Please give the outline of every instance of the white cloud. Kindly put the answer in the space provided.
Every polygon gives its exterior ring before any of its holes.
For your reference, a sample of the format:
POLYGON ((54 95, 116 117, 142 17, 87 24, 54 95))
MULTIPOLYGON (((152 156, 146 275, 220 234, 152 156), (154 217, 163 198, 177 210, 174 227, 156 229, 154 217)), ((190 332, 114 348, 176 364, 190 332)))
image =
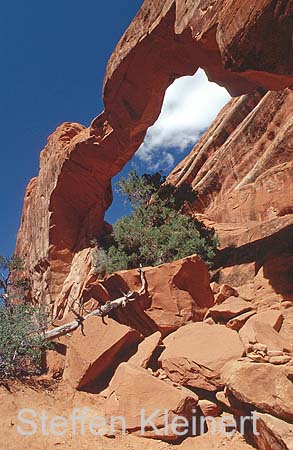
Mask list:
POLYGON ((204 71, 199 69, 194 76, 189 76, 178 79, 167 89, 160 116, 154 125, 149 128, 144 142, 138 150, 136 154, 140 161, 146 165, 148 169, 156 170, 163 169, 169 169, 174 165, 175 159, 174 155, 182 152, 196 143, 201 134, 211 123, 217 114, 230 98, 226 89, 208 81, 204 71))

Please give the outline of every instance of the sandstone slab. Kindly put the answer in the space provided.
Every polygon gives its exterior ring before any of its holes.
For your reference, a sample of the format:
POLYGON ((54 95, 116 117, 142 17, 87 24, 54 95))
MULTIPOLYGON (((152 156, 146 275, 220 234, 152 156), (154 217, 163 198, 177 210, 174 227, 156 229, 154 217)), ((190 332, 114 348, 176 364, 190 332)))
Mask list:
MULTIPOLYGON (((144 268, 147 285, 147 292, 136 301, 130 302, 127 306, 116 313, 119 321, 136 329, 146 336, 158 331, 164 336, 189 322, 201 321, 208 309, 215 302, 211 290, 208 270, 204 262, 198 256, 195 255, 155 267, 144 268)), ((109 294, 110 299, 121 296, 121 290, 125 292, 139 290, 141 286, 140 276, 137 270, 126 270, 109 276, 102 284, 109 294)))
POLYGON ((160 357, 160 361, 163 368, 171 380, 183 385, 205 389, 209 391, 214 391, 219 389, 222 385, 220 378, 220 372, 223 367, 228 361, 235 360, 241 357, 244 349, 237 332, 233 331, 222 325, 211 325, 204 323, 193 323, 185 326, 168 336, 164 341, 166 348, 160 357))
POLYGON ((279 350, 280 351, 289 352, 289 353, 293 351, 293 342, 280 335, 274 328, 267 324, 259 321, 256 321, 254 325, 256 340, 258 342, 265 345, 269 351, 279 350))
POLYGON ((252 310, 239 315, 231 319, 227 322, 226 326, 234 330, 239 331, 248 319, 254 315, 255 313, 256 315, 256 311, 252 310))
POLYGON ((218 295, 215 295, 215 302, 218 304, 222 303, 224 301, 230 297, 238 297, 238 291, 232 287, 226 284, 219 286, 219 290, 216 294, 218 295))
POLYGON ((293 394, 292 383, 288 378, 288 374, 289 366, 275 366, 270 364, 241 361, 233 361, 226 364, 222 370, 221 375, 222 380, 235 396, 239 400, 245 403, 252 405, 262 411, 273 415, 285 420, 293 421, 293 394))
POLYGON ((245 312, 253 310, 253 307, 251 303, 244 300, 239 297, 232 296, 227 299, 222 303, 218 305, 216 305, 209 309, 211 315, 215 320, 222 321, 226 321, 235 317, 245 312))
POLYGON ((166 440, 178 440, 178 436, 172 429, 170 425, 173 419, 179 415, 184 417, 190 422, 196 408, 198 400, 197 396, 184 388, 178 389, 169 384, 154 377, 147 371, 141 368, 136 367, 128 363, 122 363, 117 369, 109 387, 109 392, 105 407, 107 420, 114 416, 121 416, 125 418, 126 430, 140 434, 143 433, 145 437, 166 440), (145 418, 158 411, 154 414, 153 423, 157 429, 153 430, 151 424, 142 429, 142 410, 145 418), (168 420, 166 425, 164 411, 167 412, 168 420))
POLYGON ((239 416, 243 416, 243 417, 247 415, 247 409, 244 404, 235 397, 230 390, 226 388, 224 391, 220 391, 216 393, 216 398, 221 405, 222 405, 224 409, 230 411, 235 414, 239 416))
POLYGON ((136 351, 137 346, 143 337, 136 331, 111 319, 107 319, 107 325, 103 324, 100 318, 96 317, 91 317, 84 322, 83 330, 80 328, 75 331, 69 341, 64 376, 75 389, 89 389, 94 391, 101 390, 106 386, 118 365, 136 351))
POLYGON ((272 450, 270 449, 279 450, 293 450, 293 425, 268 414, 258 413, 257 428, 258 435, 253 436, 257 446, 261 450, 272 450))
POLYGON ((161 340, 161 334, 160 332, 156 332, 153 334, 146 338, 139 344, 138 348, 137 353, 130 358, 128 362, 133 365, 136 366, 143 368, 147 368, 149 362, 154 353, 158 346, 161 340))
POLYGON ((245 345, 253 344, 257 342, 255 328, 255 324, 259 323, 266 324, 270 326, 277 331, 279 331, 281 327, 283 321, 283 317, 281 311, 272 310, 269 310, 259 313, 248 319, 244 326, 241 329, 239 333, 241 339, 245 345))
POLYGON ((290 302, 291 306, 283 312, 284 319, 280 330, 280 335, 286 339, 293 344, 293 309, 292 302, 290 302))

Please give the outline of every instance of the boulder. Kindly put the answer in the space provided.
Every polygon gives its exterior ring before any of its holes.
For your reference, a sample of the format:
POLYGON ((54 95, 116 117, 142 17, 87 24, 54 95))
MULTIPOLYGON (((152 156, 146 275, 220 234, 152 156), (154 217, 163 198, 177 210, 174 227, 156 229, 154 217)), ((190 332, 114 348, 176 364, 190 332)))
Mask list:
MULTIPOLYGON (((215 302, 210 287, 209 272, 204 262, 198 256, 194 255, 179 260, 154 267, 145 268, 145 275, 147 283, 147 293, 134 302, 130 302, 126 307, 115 312, 117 319, 121 322, 136 329, 146 336, 159 331, 165 336, 188 322, 201 321, 207 311, 215 302)), ((104 288, 108 291, 110 298, 116 298, 121 296, 121 290, 125 292, 141 289, 141 281, 137 269, 118 272, 108 277, 103 283, 104 288)))
POLYGON ((134 366, 142 367, 143 368, 147 368, 149 362, 154 353, 158 346, 161 340, 161 332, 157 332, 152 335, 146 338, 139 344, 138 348, 137 353, 130 358, 128 362, 134 366))
POLYGON ((281 336, 275 329, 266 323, 263 323, 259 321, 256 321, 253 326, 254 326, 256 341, 259 343, 266 345, 267 349, 272 351, 277 350, 291 353, 290 352, 293 350, 293 342, 288 341, 285 337, 281 336))
POLYGON ((215 302, 218 304, 220 304, 230 297, 238 297, 238 291, 232 287, 226 284, 222 284, 224 285, 219 286, 219 289, 215 296, 215 302))
POLYGON ((220 380, 220 372, 226 362, 240 358, 243 354, 244 348, 236 332, 222 325, 211 325, 204 323, 193 323, 185 326, 170 335, 163 341, 166 348, 160 356, 160 361, 163 368, 171 380, 182 385, 204 389, 210 391, 218 390, 223 384, 220 380))
POLYGON ((226 387, 224 391, 220 391, 216 393, 216 398, 218 402, 222 405, 224 409, 230 411, 234 414, 238 415, 239 416, 244 416, 248 415, 248 411, 244 404, 237 399, 232 393, 232 392, 228 390, 226 387))
POLYGON ((293 311, 292 300, 291 303, 291 307, 282 312, 284 318, 280 331, 280 335, 289 341, 293 343, 293 311))
POLYGON ((238 297, 232 296, 234 297, 230 297, 222 303, 214 306, 209 310, 211 315, 214 320, 221 321, 226 321, 248 311, 254 310, 251 303, 244 300, 238 297))
POLYGON ((183 388, 179 389, 174 387, 170 384, 160 380, 151 375, 148 371, 134 366, 129 363, 123 363, 118 367, 110 384, 108 397, 106 401, 105 408, 106 417, 108 422, 115 416, 122 416, 125 420, 125 428, 130 432, 136 432, 146 437, 164 440, 178 440, 178 436, 170 426, 172 421, 178 416, 183 416, 190 422, 196 410, 198 399, 194 393, 183 388), (142 417, 146 418, 154 414, 152 422, 156 428, 151 425, 147 426, 144 431, 142 417))
POLYGON ((256 336, 255 325, 257 323, 267 324, 277 331, 279 331, 281 327, 283 321, 283 317, 281 311, 272 310, 268 310, 263 312, 259 313, 248 319, 244 325, 241 329, 239 333, 241 339, 245 345, 253 344, 257 342, 256 336))
POLYGON ((263 363, 257 363, 242 361, 233 361, 226 364, 221 372, 221 378, 223 382, 235 396, 240 401, 251 405, 256 408, 285 420, 293 421, 293 394, 292 383, 288 377, 289 366, 279 366, 263 363))
POLYGON ((257 446, 259 450, 293 450, 293 425, 268 414, 257 412, 257 433, 253 437, 257 446))
POLYGON ((200 400, 199 399, 198 405, 202 413, 205 417, 215 417, 219 416, 222 412, 222 409, 220 405, 212 401, 204 399, 200 400))
POLYGON ((101 318, 95 317, 91 317, 84 322, 83 330, 80 327, 75 331, 69 341, 64 376, 75 389, 99 391, 106 387, 111 377, 118 366, 121 362, 127 360, 137 349, 138 344, 142 341, 142 336, 136 331, 109 318, 107 320, 107 325, 103 324, 101 318))
POLYGON ((226 326, 234 330, 239 331, 248 319, 257 313, 253 310, 252 310, 239 315, 231 319, 227 322, 226 326))

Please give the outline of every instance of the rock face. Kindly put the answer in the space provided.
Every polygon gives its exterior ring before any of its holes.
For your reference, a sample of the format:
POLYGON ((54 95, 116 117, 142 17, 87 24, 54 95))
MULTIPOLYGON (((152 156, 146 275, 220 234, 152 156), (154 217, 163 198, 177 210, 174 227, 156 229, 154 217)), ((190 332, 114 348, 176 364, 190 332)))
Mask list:
MULTIPOLYGON (((128 431, 139 432, 141 408, 150 414, 159 407, 168 412, 167 426, 176 414, 183 415, 189 421, 199 398, 184 386, 200 391, 202 414, 221 414, 218 402, 237 416, 249 414, 253 408, 261 411, 260 435, 255 444, 261 449, 290 448, 293 403, 292 392, 292 353, 293 249, 293 139, 293 103, 292 2, 267 0, 252 2, 241 0, 145 0, 138 14, 128 28, 110 59, 105 76, 103 98, 106 109, 87 127, 73 123, 64 123, 50 136, 40 158, 40 173, 28 185, 15 252, 25 259, 25 271, 32 284, 31 297, 42 305, 51 304, 53 316, 66 321, 67 313, 82 299, 87 307, 96 307, 121 296, 121 291, 136 291, 142 286, 137 271, 123 271, 99 281, 91 266, 92 239, 100 238, 112 228, 104 220, 104 214, 112 200, 111 180, 132 157, 143 141, 147 130, 159 116, 166 88, 178 77, 194 74, 201 66, 210 79, 227 88, 234 97, 223 109, 189 154, 170 174, 169 181, 177 186, 187 183, 198 193, 190 211, 194 216, 215 228, 220 237, 221 244, 210 281, 208 270, 200 259, 194 256, 173 263, 145 269, 148 287, 146 293, 123 308, 115 310, 104 325, 99 317, 88 318, 65 343, 64 353, 47 358, 48 376, 60 378, 66 361, 63 377, 74 388, 97 393, 111 382, 106 392, 106 416, 125 415, 128 431), (166 349, 159 345, 161 335, 166 349), (247 357, 239 360, 245 349, 247 357), (208 309, 210 316, 202 322, 208 309)), ((226 446, 225 438, 213 435, 208 448, 217 448, 219 442, 226 446)), ((154 420, 160 431, 165 427, 165 420, 160 413, 154 420)), ((168 432, 160 439, 177 440, 175 432, 168 426, 168 432)), ((236 438, 231 448, 246 448, 246 444, 236 438)), ((187 439, 182 448, 194 448, 197 444, 187 439)), ((149 437, 159 437, 149 428, 145 434, 149 437)))
MULTIPOLYGON (((39 176, 31 181, 27 189, 16 250, 26 261, 26 271, 32 282, 32 296, 40 302, 65 305, 70 295, 74 300, 81 296, 90 267, 90 240, 103 232, 105 211, 111 202, 111 179, 133 155, 143 141, 146 131, 158 117, 166 88, 178 77, 195 73, 199 66, 204 68, 210 79, 226 86, 233 95, 248 93, 259 87, 267 89, 283 89, 293 84, 290 27, 292 5, 263 0, 258 6, 240 1, 201 0, 197 2, 177 0, 146 0, 138 14, 120 41, 108 64, 104 85, 105 111, 94 120, 88 128, 72 123, 64 123, 51 135, 41 155, 39 176)), ((224 228, 232 229, 229 223, 240 223, 243 227, 236 241, 247 242, 248 235, 261 239, 291 224, 292 186, 291 142, 292 118, 292 94, 289 89, 265 94, 263 90, 232 100, 191 154, 173 173, 170 179, 176 184, 189 181, 200 194, 197 211, 208 213, 210 219, 226 224, 224 228), (270 222, 265 226, 259 227, 259 219, 270 222), (237 156, 237 162, 231 155, 231 148, 237 156), (285 195, 280 196, 280 188, 285 195)))
POLYGON ((228 327, 234 330, 239 331, 248 319, 255 314, 255 311, 248 311, 248 312, 241 314, 240 315, 233 318, 228 321, 227 324, 228 327))
POLYGON ((66 365, 64 373, 64 377, 74 388, 101 391, 107 384, 120 362, 129 358, 129 356, 135 352, 138 344, 142 339, 138 332, 116 322, 110 319, 108 321, 107 326, 103 324, 100 318, 95 317, 91 317, 84 322, 83 330, 80 328, 74 332, 69 342, 68 347, 66 365))
MULTIPOLYGON (((84 282, 90 265, 89 250, 89 239, 95 235, 101 233, 103 228, 103 216, 105 209, 110 205, 112 198, 110 180, 106 180, 100 160, 96 158, 100 144, 103 138, 95 136, 93 128, 86 128, 78 124, 64 123, 49 138, 40 158, 40 171, 39 176, 31 181, 27 189, 21 225, 18 236, 16 250, 25 259, 29 277, 33 283, 33 296, 41 303, 49 303, 54 301, 61 292, 64 282, 71 269, 74 277, 75 261, 79 261, 80 280, 79 285, 84 282)), ((74 299, 78 293, 72 290, 72 294, 74 299)), ((111 130, 104 130, 105 134, 111 130)))
POLYGON ((171 380, 180 384, 207 390, 208 391, 217 391, 222 385, 220 378, 220 371, 227 362, 232 360, 236 360, 242 356, 244 348, 236 332, 231 330, 224 326, 220 325, 209 325, 205 323, 193 323, 185 326, 168 336, 164 341, 166 348, 160 357, 161 364, 171 380))
POLYGON ((132 356, 128 362, 133 365, 139 367, 143 368, 147 368, 149 362, 154 353, 158 346, 161 340, 161 333, 159 332, 155 332, 154 334, 146 338, 139 346, 136 354, 132 356))
POLYGON ((292 383, 287 376, 288 374, 289 366, 276 366, 269 364, 257 364, 250 362, 243 362, 233 361, 226 364, 222 370, 221 377, 226 386, 231 390, 235 397, 245 403, 251 404, 263 411, 290 422, 293 420, 293 396, 292 383))
MULTIPOLYGON (((138 329, 143 335, 148 335, 158 330, 165 336, 172 331, 187 323, 202 320, 208 308, 213 305, 214 299, 210 288, 208 271, 202 260, 196 256, 192 256, 170 263, 166 263, 154 268, 145 268, 145 275, 147 282, 147 293, 138 300, 129 304, 123 309, 115 313, 115 317, 121 322, 138 329)), ((121 291, 126 292, 140 289, 141 281, 137 270, 120 271, 106 279, 102 284, 111 299, 121 296, 121 291)), ((90 289, 95 290, 95 282, 92 282, 90 289)))
POLYGON ((241 314, 252 310, 253 308, 250 303, 238 297, 230 297, 219 305, 214 306, 209 310, 211 315, 213 319, 218 320, 222 320, 227 321, 241 314))
POLYGON ((260 450, 284 450, 282 449, 291 450, 293 447, 293 425, 287 423, 268 414, 258 413, 257 430, 259 434, 254 437, 257 445, 260 450))
POLYGON ((253 225, 260 221, 264 222, 279 217, 283 217, 291 212, 287 209, 292 203, 292 189, 290 183, 292 176, 292 103, 293 94, 290 89, 277 92, 269 92, 264 95, 251 94, 234 99, 222 110, 211 126, 184 161, 174 170, 170 177, 177 185, 186 182, 191 183, 193 187, 200 195, 198 210, 208 215, 209 219, 222 223, 233 223, 253 225), (238 158, 234 160, 231 154, 231 150, 238 158), (280 197, 280 191, 285 194, 280 197))
MULTIPOLYGON (((274 330, 279 331, 281 327, 283 320, 282 312, 272 310, 268 310, 260 313, 248 319, 244 326, 242 328, 239 333, 242 340, 245 345, 258 342, 256 335, 256 328, 266 325, 274 330)), ((259 343, 264 343, 263 341, 259 343)))
POLYGON ((143 369, 135 367, 128 363, 123 363, 118 368, 111 382, 109 389, 109 393, 106 404, 106 415, 108 422, 112 416, 121 416, 125 418, 126 430, 141 433, 146 437, 151 437, 163 440, 178 440, 179 436, 173 430, 171 424, 176 416, 184 416, 190 423, 196 409, 198 399, 196 395, 184 388, 178 389, 154 377, 143 369), (142 417, 145 419, 153 415, 154 428, 150 423, 143 425, 142 417))
POLYGON ((218 282, 230 284, 237 288, 250 284, 255 302, 263 301, 264 294, 272 296, 268 301, 273 300, 272 294, 278 293, 281 300, 285 297, 292 301, 293 286, 292 281, 292 250, 293 222, 292 207, 293 201, 292 140, 293 94, 291 89, 275 92, 249 94, 232 100, 223 109, 210 127, 191 152, 173 171, 169 177, 170 181, 178 186, 183 183, 191 184, 200 197, 193 207, 196 216, 215 228, 219 235, 223 250, 219 255, 217 266, 224 269, 218 275, 218 282))

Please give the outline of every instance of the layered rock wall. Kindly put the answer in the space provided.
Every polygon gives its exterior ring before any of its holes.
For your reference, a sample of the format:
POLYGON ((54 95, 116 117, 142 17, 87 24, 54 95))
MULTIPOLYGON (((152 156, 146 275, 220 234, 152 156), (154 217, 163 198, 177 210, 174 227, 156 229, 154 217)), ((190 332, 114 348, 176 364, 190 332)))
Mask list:
MULTIPOLYGON (((16 251, 25 258, 27 273, 33 284, 33 297, 40 302, 58 302, 79 297, 90 269, 90 240, 101 234, 104 226, 104 213, 111 202, 111 179, 131 158, 142 142, 148 128, 158 118, 166 88, 178 77, 195 73, 198 67, 204 68, 210 79, 224 86, 234 95, 246 94, 258 88, 278 90, 291 85, 293 81, 290 32, 292 21, 292 2, 263 0, 257 4, 245 1, 217 0, 184 1, 180 0, 147 0, 121 39, 108 64, 104 85, 105 111, 86 128, 81 125, 65 123, 53 133, 41 155, 39 176, 31 181, 26 194, 21 226, 17 241, 16 251)), ((248 182, 257 179, 261 187, 260 172, 271 168, 270 162, 273 157, 277 178, 279 173, 277 166, 289 158, 278 157, 274 144, 271 152, 269 144, 275 140, 276 130, 283 149, 290 136, 290 95, 289 90, 265 95, 262 89, 236 100, 222 112, 226 126, 215 137, 217 147, 222 145, 223 160, 227 166, 217 166, 212 145, 204 156, 209 162, 200 161, 196 171, 201 179, 195 180, 192 173, 189 178, 193 185, 201 184, 203 191, 200 201, 215 220, 221 220, 221 215, 230 215, 229 220, 233 222, 241 214, 253 221, 257 215, 269 215, 266 205, 260 206, 260 201, 248 182), (232 130, 238 143, 237 128, 251 117, 247 130, 254 135, 250 138, 242 131, 237 149, 238 159, 242 159, 237 177, 224 174, 224 167, 229 167, 229 143, 232 130), (207 169, 218 177, 229 206, 222 207, 226 200, 218 200, 206 181, 210 176, 202 173, 207 169), (244 195, 255 196, 257 205, 253 213, 243 206, 239 209, 239 196, 230 191, 232 186, 244 195), (265 137, 261 138, 262 131, 253 125, 256 114, 260 125, 275 120, 270 136, 264 129, 265 137), (283 124, 284 119, 288 125, 287 132, 283 124)), ((285 200, 279 209, 286 215, 287 207, 285 200)), ((290 177, 290 164, 281 175, 290 177)))
POLYGON ((197 211, 206 213, 210 219, 219 222, 234 223, 263 222, 278 217, 283 217, 292 212, 293 197, 292 182, 292 166, 293 144, 292 138, 293 124, 293 92, 289 89, 276 92, 269 92, 264 95, 254 94, 243 96, 233 100, 223 109, 214 122, 189 155, 179 165, 169 177, 170 181, 178 185, 185 183, 191 184, 198 194, 197 211))
POLYGON ((199 196, 193 206, 193 213, 218 231, 223 250, 218 257, 218 267, 230 267, 219 272, 219 280, 238 286, 242 284, 253 283, 255 296, 271 292, 285 295, 293 293, 292 275, 293 191, 293 167, 292 163, 293 151, 293 93, 290 88, 274 92, 258 92, 242 96, 231 100, 220 113, 211 126, 195 146, 190 154, 176 167, 169 177, 169 181, 177 185, 184 183, 191 184, 199 196), (260 270, 263 279, 260 284, 260 270))
MULTIPOLYGON (((86 128, 80 124, 64 123, 51 135, 41 155, 39 176, 30 182, 26 192, 22 220, 17 242, 17 253, 25 258, 27 275, 32 282, 32 298, 41 303, 51 303, 61 326, 74 317, 77 330, 55 342, 55 353, 47 361, 48 377, 61 378, 74 388, 101 394, 105 401, 104 415, 126 415, 129 432, 139 432, 139 411, 146 406, 150 413, 160 406, 170 412, 182 414, 189 424, 195 407, 197 415, 220 416, 224 408, 238 420, 256 410, 261 416, 258 426, 259 434, 252 437, 260 449, 292 447, 292 307, 293 281, 292 100, 292 2, 280 0, 262 0, 255 2, 244 0, 146 0, 138 14, 120 41, 108 64, 104 87, 105 111, 86 128), (222 249, 217 256, 214 279, 232 283, 234 287, 210 282, 208 269, 197 255, 153 268, 145 268, 146 287, 140 292, 142 280, 136 270, 118 272, 101 281, 91 269, 91 240, 102 235, 109 226, 104 221, 104 213, 112 201, 111 180, 131 158, 142 142, 148 128, 158 117, 166 88, 178 77, 195 73, 198 67, 203 67, 211 80, 223 85, 236 97, 225 107, 191 152, 170 175, 169 181, 177 185, 188 182, 198 194, 190 212, 215 228, 220 236, 222 249), (106 322, 88 312, 129 291, 134 301, 112 312, 106 322), (88 318, 83 320, 77 311, 86 311, 88 318)), ((218 448, 219 443, 234 449, 248 448, 237 433, 232 437, 208 436, 186 439, 182 447, 187 449, 206 442, 205 448, 218 448)), ((178 436, 169 428, 159 439, 176 441, 178 436)), ((160 415, 154 422, 161 429, 162 420, 160 415)), ((245 431, 246 437, 251 431, 251 422, 245 431)), ((159 438, 147 429, 148 437, 159 438)))

